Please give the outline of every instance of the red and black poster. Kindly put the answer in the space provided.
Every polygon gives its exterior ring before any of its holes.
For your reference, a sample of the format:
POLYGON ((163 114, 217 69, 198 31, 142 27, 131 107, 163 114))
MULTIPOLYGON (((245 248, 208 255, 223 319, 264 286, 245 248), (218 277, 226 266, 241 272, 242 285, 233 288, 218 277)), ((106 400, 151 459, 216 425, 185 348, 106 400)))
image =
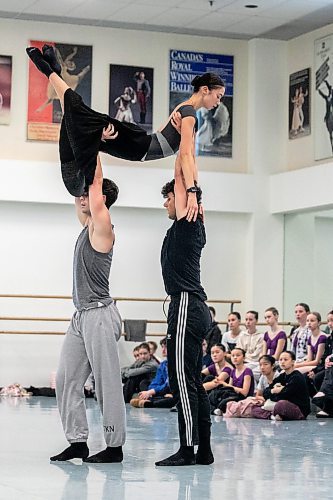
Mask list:
MULTIPOLYGON (((45 76, 37 70, 33 63, 29 61, 28 107, 27 140, 50 141, 58 141, 59 135, 60 124, 62 117, 62 112, 60 102, 54 89, 45 76)), ((91 105, 91 78, 92 56, 92 47, 88 46, 73 44, 64 44, 47 41, 36 41, 32 40, 29 45, 42 49, 43 44, 46 44, 54 46, 57 57, 62 69, 61 74, 64 81, 74 90, 81 95, 84 102, 89 106, 91 105)))

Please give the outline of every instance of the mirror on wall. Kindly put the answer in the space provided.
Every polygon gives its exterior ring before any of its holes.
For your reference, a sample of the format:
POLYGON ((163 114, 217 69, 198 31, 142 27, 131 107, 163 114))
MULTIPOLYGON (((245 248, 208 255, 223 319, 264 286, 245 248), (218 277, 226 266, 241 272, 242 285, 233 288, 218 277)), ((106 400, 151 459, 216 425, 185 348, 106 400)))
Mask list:
POLYGON ((327 312, 333 309, 333 209, 328 210, 304 212, 285 215, 284 264, 284 318, 290 320, 294 319, 294 307, 296 303, 303 302, 308 303, 312 310, 320 312, 325 322, 327 312))

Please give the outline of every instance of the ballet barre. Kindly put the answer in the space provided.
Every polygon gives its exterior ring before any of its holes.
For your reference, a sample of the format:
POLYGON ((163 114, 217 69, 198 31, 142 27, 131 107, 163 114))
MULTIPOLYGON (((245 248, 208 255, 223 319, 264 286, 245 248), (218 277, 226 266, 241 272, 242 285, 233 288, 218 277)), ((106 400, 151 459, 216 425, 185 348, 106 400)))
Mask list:
MULTIPOLYGON (((4 316, 0 316, 0 321, 14 321, 37 322, 52 322, 59 323, 63 322, 68 323, 71 318, 69 317, 39 316, 4 316)), ((0 294, 0 298, 7 299, 7 298, 24 299, 39 299, 62 300, 72 300, 72 296, 70 295, 28 294, 0 294)), ((18 330, 0 329, 0 334, 7 335, 64 335, 65 331, 26 330, 18 330)), ((142 302, 149 303, 156 302, 160 303, 169 302, 171 298, 126 297, 113 297, 114 302, 142 302)), ((210 299, 206 302, 210 304, 230 304, 230 312, 232 312, 235 304, 240 304, 242 300, 236 299, 210 299)), ((161 320, 157 319, 148 319, 146 324, 166 325, 167 323, 166 319, 161 320)), ((165 335, 165 332, 146 332, 146 337, 161 337, 165 335)), ((219 321, 218 324, 223 325, 227 325, 227 321, 219 321)), ((126 334, 122 333, 122 337, 126 334)))

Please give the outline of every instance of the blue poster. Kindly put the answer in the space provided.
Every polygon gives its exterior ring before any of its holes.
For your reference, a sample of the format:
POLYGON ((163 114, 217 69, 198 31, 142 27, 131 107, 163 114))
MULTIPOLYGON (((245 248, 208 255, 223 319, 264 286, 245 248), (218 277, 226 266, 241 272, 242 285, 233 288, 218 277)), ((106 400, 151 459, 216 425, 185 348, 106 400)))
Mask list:
POLYGON ((169 104, 170 113, 178 104, 186 100, 191 96, 193 89, 191 82, 196 75, 200 75, 206 72, 211 72, 220 75, 225 82, 226 86, 226 91, 221 103, 218 107, 212 110, 207 110, 203 108, 197 111, 198 123, 198 131, 196 135, 196 154, 203 156, 215 156, 232 158, 232 126, 233 96, 234 58, 233 56, 210 54, 190 51, 176 50, 170 50, 169 89, 169 93, 170 97, 169 104))

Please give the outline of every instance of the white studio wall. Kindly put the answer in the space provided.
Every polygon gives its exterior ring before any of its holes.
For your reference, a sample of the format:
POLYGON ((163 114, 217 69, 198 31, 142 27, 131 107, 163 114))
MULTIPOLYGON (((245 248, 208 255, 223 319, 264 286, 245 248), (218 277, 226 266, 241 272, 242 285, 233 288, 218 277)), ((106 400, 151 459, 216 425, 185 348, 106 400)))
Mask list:
POLYGON ((273 305, 278 308, 282 315, 283 282, 281 278, 283 273, 283 217, 272 217, 269 208, 270 193, 269 188, 269 176, 274 172, 279 172, 283 167, 286 157, 286 151, 283 140, 284 129, 283 124, 286 108, 285 102, 286 90, 281 83, 281 76, 285 74, 287 47, 286 43, 267 40, 251 40, 249 44, 249 74, 248 97, 249 114, 252 118, 251 125, 248 130, 248 152, 249 168, 255 179, 254 192, 248 191, 243 195, 252 197, 255 205, 252 216, 248 242, 249 248, 247 267, 247 302, 256 310, 260 312, 273 305))
POLYGON ((294 318, 294 307, 296 303, 303 302, 309 304, 310 308, 314 307, 314 247, 315 243, 314 238, 314 218, 312 213, 304 213, 302 214, 291 214, 285 216, 285 244, 284 253, 285 257, 284 272, 284 309, 289 318, 294 318))
POLYGON ((326 314, 333 309, 333 276, 332 253, 331 251, 333 247, 333 215, 331 210, 329 216, 326 218, 324 213, 317 213, 315 220, 315 230, 314 239, 316 244, 315 249, 315 266, 314 264, 315 274, 314 287, 315 303, 322 315, 323 321, 326 321, 326 314))
POLYGON ((333 225, 332 210, 319 212, 315 211, 296 214, 285 215, 285 291, 284 295, 285 311, 288 317, 292 318, 295 304, 301 302, 309 303, 310 309, 321 313, 323 321, 325 321, 327 312, 333 309, 333 273, 331 253, 333 242, 333 225))

